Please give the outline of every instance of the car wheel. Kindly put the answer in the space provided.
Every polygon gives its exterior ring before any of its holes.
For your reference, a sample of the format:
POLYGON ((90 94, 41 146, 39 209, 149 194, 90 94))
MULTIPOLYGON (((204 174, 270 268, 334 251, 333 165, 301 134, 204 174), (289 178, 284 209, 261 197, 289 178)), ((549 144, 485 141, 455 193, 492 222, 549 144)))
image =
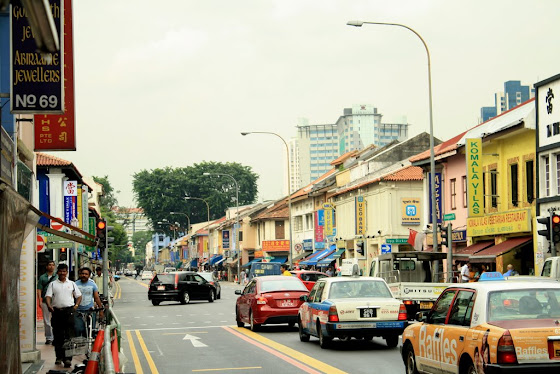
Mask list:
POLYGON ((219 293, 218 291, 217 298, 217 299, 221 299, 221 289, 219 293))
POLYGON ((188 292, 186 291, 184 291, 181 296, 180 302, 182 303, 180 304, 188 304, 190 301, 190 296, 188 292))
POLYGON ((320 347, 323 349, 325 349, 329 347, 332 340, 332 338, 328 337, 325 336, 322 330, 321 326, 319 322, 317 322, 317 327, 319 342, 320 347))
POLYGON ((151 300, 153 305, 156 306, 160 305, 160 301, 155 300, 151 300))
POLYGON ((393 348, 397 346, 399 338, 398 335, 392 335, 385 337, 386 343, 389 348, 393 348))
POLYGON ((238 311, 237 310, 236 308, 236 319, 237 327, 244 327, 244 322, 240 320, 238 311))
POLYGON ((467 369, 466 370, 464 373, 469 374, 477 374, 477 371, 472 361, 469 360, 468 364, 466 366, 467 369))
POLYGON ((301 320, 298 316, 298 321, 299 337, 301 342, 308 342, 310 339, 310 335, 305 333, 303 330, 303 326, 302 325, 301 320))
POLYGON ((406 370, 406 374, 418 374, 415 357, 414 350, 411 344, 409 343, 405 346, 403 355, 405 362, 406 370))
POLYGON ((250 327, 251 331, 258 331, 261 325, 256 323, 255 323, 252 311, 250 311, 250 317, 249 315, 250 321, 250 327))
POLYGON ((214 290, 210 290, 208 298, 209 303, 210 302, 214 302, 214 301, 216 297, 215 291, 214 290))

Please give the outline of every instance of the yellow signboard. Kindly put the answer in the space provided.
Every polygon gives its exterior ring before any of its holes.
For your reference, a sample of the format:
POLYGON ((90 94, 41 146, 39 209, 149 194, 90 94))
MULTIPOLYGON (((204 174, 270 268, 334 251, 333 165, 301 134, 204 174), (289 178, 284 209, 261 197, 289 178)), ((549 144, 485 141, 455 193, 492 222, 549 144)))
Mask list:
POLYGON ((481 217, 469 217, 467 220, 467 237, 473 237, 487 235, 493 235, 523 232, 531 232, 531 213, 530 209, 525 209, 523 210, 519 210, 488 215, 481 217))
POLYGON ((324 205, 323 203, 324 215, 324 235, 326 236, 330 236, 334 235, 334 210, 332 204, 326 203, 324 205))
POLYGON ((362 195, 355 198, 355 209, 356 217, 355 215, 356 229, 356 235, 364 235, 366 230, 366 203, 362 195))
POLYGON ((466 139, 466 145, 465 143, 466 153, 467 177, 467 191, 468 217, 479 217, 484 215, 483 204, 484 195, 483 186, 482 150, 482 141, 479 137, 474 139, 466 139))

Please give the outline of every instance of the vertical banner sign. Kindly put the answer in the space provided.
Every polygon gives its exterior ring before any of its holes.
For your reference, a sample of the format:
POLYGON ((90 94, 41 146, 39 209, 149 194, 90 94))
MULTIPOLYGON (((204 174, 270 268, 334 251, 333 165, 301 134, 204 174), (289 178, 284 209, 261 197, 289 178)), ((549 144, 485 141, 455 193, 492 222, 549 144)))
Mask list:
POLYGON ((82 228, 82 211, 83 207, 82 204, 83 200, 82 191, 82 186, 83 185, 79 184, 77 190, 77 203, 76 216, 77 220, 76 225, 77 227, 82 228))
POLYGON ((364 235, 366 228, 365 200, 364 200, 363 196, 355 196, 355 214, 356 230, 355 235, 364 235))
MULTIPOLYGON (((95 218, 93 217, 88 217, 88 226, 86 230, 83 230, 95 236, 96 234, 96 225, 95 218)), ((91 252, 95 251, 95 247, 86 246, 86 251, 91 252)))
MULTIPOLYGON (((35 242, 37 235, 37 230, 32 230, 22 243, 20 257, 19 295, 19 320, 20 332, 19 336, 20 350, 23 352, 32 351, 34 347, 35 331, 35 301, 36 297, 35 284, 35 242)), ((3 342, 3 344, 9 344, 9 342, 3 342)))
MULTIPOLYGON (((32 30, 28 22, 29 12, 21 4, 20 0, 13 0, 12 4, 11 23, 11 59, 12 63, 11 82, 11 112, 24 114, 49 113, 64 113, 64 92, 63 88, 64 76, 64 60, 63 53, 59 52, 42 54, 37 51, 37 47, 32 30)), ((64 14, 61 0, 49 0, 50 6, 59 40, 62 41, 62 21, 64 14)), ((32 2, 37 6, 42 6, 42 1, 32 2)), ((64 44, 60 42, 61 52, 64 44)))
POLYGON ((230 247, 230 239, 229 230, 223 230, 222 233, 222 245, 223 249, 229 249, 230 247))
POLYGON ((330 236, 334 235, 334 219, 333 208, 332 204, 328 203, 324 203, 326 204, 323 204, 324 216, 324 235, 326 236, 330 236))
POLYGON ((483 184, 483 171, 481 154, 482 156, 482 140, 479 138, 474 138, 472 139, 466 139, 466 154, 467 176, 467 190, 468 212, 468 217, 479 217, 484 215, 483 202, 484 197, 483 184))
POLYGON ((76 217, 77 209, 77 198, 78 192, 77 181, 64 181, 64 222, 71 224, 72 219, 76 217))
POLYGON ((80 226, 84 231, 88 232, 89 228, 89 219, 88 198, 88 188, 85 184, 82 187, 82 218, 80 224, 82 225, 80 226))
POLYGON ((321 209, 314 212, 315 216, 314 225, 315 238, 315 242, 323 242, 324 240, 324 235, 323 231, 324 227, 324 210, 321 209))
POLYGON ((432 173, 429 173, 430 179, 429 178, 430 202, 430 209, 429 222, 432 223, 432 201, 435 195, 436 207, 436 213, 437 223, 442 223, 442 184, 441 173, 435 173, 435 194, 431 190, 431 183, 432 173))
POLYGON ((64 65, 63 69, 64 83, 64 114, 56 115, 49 115, 43 114, 34 116, 35 130, 35 151, 42 151, 65 150, 72 151, 76 150, 75 133, 75 114, 74 91, 73 40, 72 7, 72 0, 63 0, 64 6, 63 29, 64 29, 63 42, 64 47, 63 51, 64 65))

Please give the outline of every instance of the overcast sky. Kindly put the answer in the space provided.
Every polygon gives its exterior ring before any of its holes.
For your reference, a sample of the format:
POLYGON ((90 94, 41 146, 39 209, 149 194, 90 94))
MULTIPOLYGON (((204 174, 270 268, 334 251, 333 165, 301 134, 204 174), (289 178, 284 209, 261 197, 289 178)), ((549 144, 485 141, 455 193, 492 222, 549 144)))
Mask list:
POLYGON ((396 27, 367 25, 361 28, 346 26, 348 20, 358 20, 401 23, 413 28, 424 38, 431 52, 433 89, 434 137, 445 140, 477 124, 481 107, 494 105, 494 92, 503 91, 503 82, 516 79, 529 86, 560 72, 560 1, 472 0, 466 1, 378 0, 101 0, 74 0, 74 38, 76 79, 77 152, 52 152, 74 163, 83 175, 107 176, 118 193, 119 205, 133 206, 132 175, 144 169, 187 166, 203 161, 238 162, 252 167, 259 176, 259 200, 279 198, 283 192, 285 148, 280 139, 266 135, 240 136, 241 131, 274 131, 287 139, 294 137, 298 118, 308 118, 311 124, 334 123, 345 108, 357 104, 374 104, 387 122, 407 116, 412 136, 429 129, 427 64, 426 53, 419 39, 409 31, 396 27))

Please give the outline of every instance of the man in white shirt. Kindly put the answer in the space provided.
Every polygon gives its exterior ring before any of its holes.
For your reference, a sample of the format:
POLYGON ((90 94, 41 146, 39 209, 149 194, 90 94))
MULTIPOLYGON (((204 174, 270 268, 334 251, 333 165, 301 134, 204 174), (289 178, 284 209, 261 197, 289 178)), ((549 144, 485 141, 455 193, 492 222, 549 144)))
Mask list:
POLYGON ((74 337, 74 313, 80 304, 82 299, 82 294, 74 282, 67 279, 68 271, 68 266, 65 264, 59 264, 57 270, 58 279, 50 283, 45 294, 45 298, 47 306, 52 315, 51 321, 54 335, 54 340, 53 344, 55 348, 56 358, 55 365, 61 365, 64 360, 64 367, 71 367, 72 357, 66 355, 63 347, 65 340, 74 337))
POLYGON ((460 276, 461 274, 461 281, 462 283, 466 283, 470 281, 471 277, 470 276, 470 264, 469 264, 466 262, 464 262, 463 267, 462 265, 460 276))

